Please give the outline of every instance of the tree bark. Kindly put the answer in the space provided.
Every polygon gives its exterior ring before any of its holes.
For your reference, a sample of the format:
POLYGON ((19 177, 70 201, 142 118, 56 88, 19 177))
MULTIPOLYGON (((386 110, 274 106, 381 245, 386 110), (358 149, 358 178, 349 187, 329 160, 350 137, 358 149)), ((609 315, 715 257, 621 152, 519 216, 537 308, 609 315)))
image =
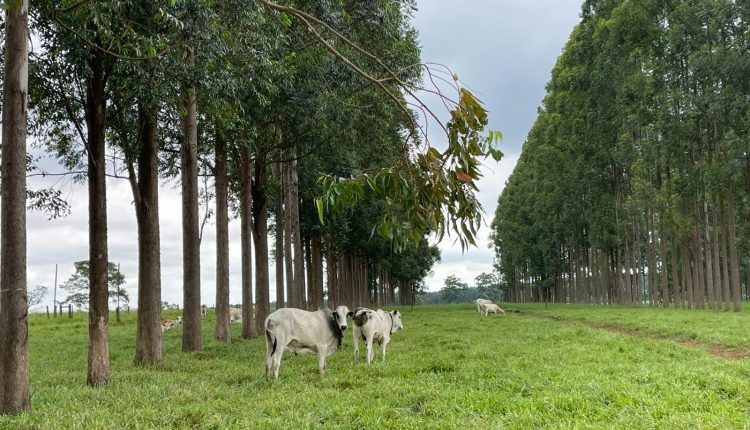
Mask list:
POLYGON ((728 237, 726 216, 723 201, 721 209, 722 213, 720 253, 721 254, 722 276, 722 293, 724 304, 724 310, 728 311, 730 308, 730 304, 732 300, 730 278, 729 274, 728 244, 728 237))
POLYGON ((719 235, 718 214, 719 208, 717 204, 715 196, 713 196, 712 199, 711 224, 713 257, 714 297, 714 309, 721 310, 722 306, 722 287, 720 261, 720 248, 719 235))
POLYGON ((282 172, 282 164, 279 160, 273 163, 272 172, 278 183, 278 189, 276 197, 275 218, 275 250, 274 250, 276 285, 276 310, 285 306, 284 269, 284 200, 283 196, 285 195, 284 182, 282 172))
POLYGON ((314 272, 314 276, 313 274, 315 289, 312 299, 312 309, 314 310, 320 308, 323 303, 324 292, 323 287, 323 254, 321 250, 321 239, 317 236, 313 236, 312 241, 312 257, 314 272))
POLYGON ((299 209, 299 190, 297 160, 293 160, 290 164, 290 198, 291 202, 290 211, 292 234, 292 240, 294 256, 293 263, 294 270, 295 290, 297 306, 302 309, 306 308, 305 285, 304 262, 299 209))
POLYGON ((292 204, 290 180, 290 163, 282 163, 282 172, 284 195, 284 209, 283 213, 284 223, 284 255, 286 282, 286 286, 288 306, 298 308, 299 306, 296 293, 296 283, 294 277, 294 271, 292 245, 292 229, 291 208, 292 204))
POLYGON ((0 370, 0 414, 18 414, 31 409, 28 366, 28 338, 26 268, 27 259, 26 224, 26 155, 28 76, 28 0, 6 2, 5 27, 5 54, 2 117, 2 143, 0 169, 2 179, 0 217, 0 257, 2 270, 0 270, 0 370))
POLYGON ((684 274, 682 278, 679 275, 679 266, 678 261, 677 246, 676 241, 674 237, 672 237, 671 242, 672 246, 671 253, 672 271, 672 275, 674 287, 674 301, 675 307, 679 308, 683 308, 682 298, 681 296, 682 286, 681 282, 684 282, 684 274))
POLYGON ((161 304, 160 235, 158 204, 158 152, 156 135, 158 109, 154 106, 139 105, 139 126, 138 141, 139 147, 137 184, 131 165, 131 186, 133 187, 137 218, 138 230, 139 263, 138 284, 138 308, 136 350, 135 363, 139 365, 159 363, 162 359, 161 304))
POLYGON ((703 215, 705 238, 704 255, 705 261, 706 291, 708 307, 710 309, 715 309, 714 298, 714 281, 713 266, 712 253, 711 238, 709 224, 709 215, 708 202, 704 196, 703 203, 703 215))
POLYGON ((220 125, 216 123, 215 160, 215 182, 216 204, 216 244, 217 248, 216 263, 216 315, 215 338, 221 341, 230 341, 231 337, 229 305, 230 307, 229 270, 229 240, 228 227, 229 221, 228 206, 227 146, 220 125))
POLYGON ((255 321, 256 333, 264 327, 265 320, 270 312, 269 289, 268 234, 268 218, 266 186, 267 180, 266 161, 262 158, 258 158, 254 166, 254 180, 252 185, 253 240, 255 247, 255 298, 256 304, 255 321))
POLYGON ((252 216, 252 179, 253 169, 251 156, 249 148, 240 148, 240 205, 242 272, 242 337, 246 339, 254 338, 257 334, 253 312, 254 308, 252 293, 252 281, 253 277, 252 266, 252 260, 251 237, 253 233, 252 216))
POLYGON ((735 313, 741 311, 740 282, 739 260, 737 251, 734 204, 733 185, 729 185, 727 192, 727 213, 728 243, 731 267, 732 293, 733 309, 735 313))
POLYGON ((108 319, 109 315, 108 302, 108 246, 105 161, 106 110, 107 96, 105 91, 107 75, 103 52, 93 49, 88 63, 91 75, 86 82, 86 106, 85 113, 87 128, 88 152, 89 246, 89 332, 87 384, 91 386, 104 386, 110 381, 110 371, 108 341, 108 319))
POLYGON ((307 310, 314 310, 314 300, 315 289, 314 282, 314 274, 312 252, 311 245, 311 241, 308 237, 308 239, 304 240, 305 262, 305 270, 307 289, 307 310))
MULTIPOLYGON (((200 269, 200 230, 198 194, 198 176, 197 131, 198 123, 196 93, 195 87, 191 87, 187 90, 183 103, 183 108, 187 114, 182 118, 182 127, 183 141, 181 147, 182 222, 183 236, 183 321, 182 348, 183 352, 202 351, 201 320, 200 269)), ((191 62, 192 54, 187 61, 191 62)))

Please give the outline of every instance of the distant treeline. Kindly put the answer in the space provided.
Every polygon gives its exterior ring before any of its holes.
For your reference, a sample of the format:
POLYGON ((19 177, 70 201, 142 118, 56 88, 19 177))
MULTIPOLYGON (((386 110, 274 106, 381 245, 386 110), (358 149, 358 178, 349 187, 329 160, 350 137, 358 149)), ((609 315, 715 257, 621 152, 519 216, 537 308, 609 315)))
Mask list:
POLYGON ((443 288, 436 292, 425 292, 419 296, 418 303, 423 304, 471 303, 478 298, 483 298, 491 300, 494 302, 500 302, 504 300, 505 292, 500 273, 494 272, 492 273, 482 273, 475 278, 475 285, 471 286, 453 275, 447 277, 443 288))

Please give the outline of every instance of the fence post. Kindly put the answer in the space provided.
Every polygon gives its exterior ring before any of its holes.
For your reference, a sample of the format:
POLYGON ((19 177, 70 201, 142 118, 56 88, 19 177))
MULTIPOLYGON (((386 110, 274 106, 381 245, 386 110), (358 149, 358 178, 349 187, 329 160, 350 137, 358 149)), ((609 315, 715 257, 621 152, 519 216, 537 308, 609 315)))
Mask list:
POLYGON ((120 306, 116 307, 116 319, 117 323, 121 323, 122 322, 120 318, 120 306))
POLYGON ((69 304, 68 309, 69 319, 72 319, 73 317, 73 315, 72 304, 69 304))
POLYGON ((49 310, 49 306, 47 304, 46 309, 47 316, 49 319, 50 315, 49 310))

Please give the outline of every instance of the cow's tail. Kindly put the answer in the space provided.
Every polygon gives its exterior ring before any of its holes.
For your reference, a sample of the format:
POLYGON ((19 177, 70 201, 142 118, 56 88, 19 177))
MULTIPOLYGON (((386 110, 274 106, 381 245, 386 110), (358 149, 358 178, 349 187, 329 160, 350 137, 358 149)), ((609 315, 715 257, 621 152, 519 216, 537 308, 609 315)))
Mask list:
POLYGON ((267 342, 267 346, 269 350, 270 348, 270 354, 268 355, 272 355, 275 353, 277 346, 277 339, 273 335, 267 328, 265 331, 267 342))

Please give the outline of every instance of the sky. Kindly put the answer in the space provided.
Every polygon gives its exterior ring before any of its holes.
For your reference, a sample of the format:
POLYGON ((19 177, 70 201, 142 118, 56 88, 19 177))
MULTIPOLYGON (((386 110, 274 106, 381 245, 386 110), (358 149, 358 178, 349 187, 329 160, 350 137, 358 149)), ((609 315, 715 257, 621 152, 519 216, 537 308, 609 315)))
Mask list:
MULTIPOLYGON (((462 83, 476 94, 489 110, 490 128, 501 131, 504 137, 501 147, 506 156, 498 163, 488 159, 483 168, 484 177, 479 181, 479 199, 485 210, 485 226, 480 229, 478 247, 462 252, 460 246, 448 238, 439 243, 442 258, 426 281, 429 290, 438 291, 448 275, 454 275, 471 285, 478 274, 492 271, 494 252, 490 247, 489 228, 497 203, 497 199, 519 156, 521 146, 536 116, 551 70, 579 16, 581 0, 420 0, 413 22, 419 32, 423 61, 444 64, 457 74, 462 83)), ((71 216, 51 221, 42 213, 29 213, 27 218, 28 284, 49 286, 50 293, 36 310, 52 304, 56 264, 58 286, 74 272, 73 262, 88 259, 87 189, 67 179, 29 178, 29 188, 48 186, 54 180, 71 206, 71 216)), ((108 187, 109 260, 120 264, 132 304, 137 303, 137 229, 131 191, 126 180, 109 179, 108 187)), ((160 191, 162 299, 182 305, 182 261, 181 204, 178 182, 163 182, 160 191)), ((201 276, 202 302, 210 306, 215 302, 215 246, 214 223, 205 227, 201 250, 201 276)), ((239 223, 230 222, 230 303, 241 303, 239 223)), ((431 126, 430 143, 439 147, 444 139, 436 133, 437 126, 431 126)), ((274 270, 270 270, 271 300, 275 298, 274 270)), ((58 288, 58 301, 65 297, 66 293, 58 288)), ((58 173, 63 169, 51 167, 49 171, 58 173)), ((434 111, 441 111, 432 99, 434 111)))

